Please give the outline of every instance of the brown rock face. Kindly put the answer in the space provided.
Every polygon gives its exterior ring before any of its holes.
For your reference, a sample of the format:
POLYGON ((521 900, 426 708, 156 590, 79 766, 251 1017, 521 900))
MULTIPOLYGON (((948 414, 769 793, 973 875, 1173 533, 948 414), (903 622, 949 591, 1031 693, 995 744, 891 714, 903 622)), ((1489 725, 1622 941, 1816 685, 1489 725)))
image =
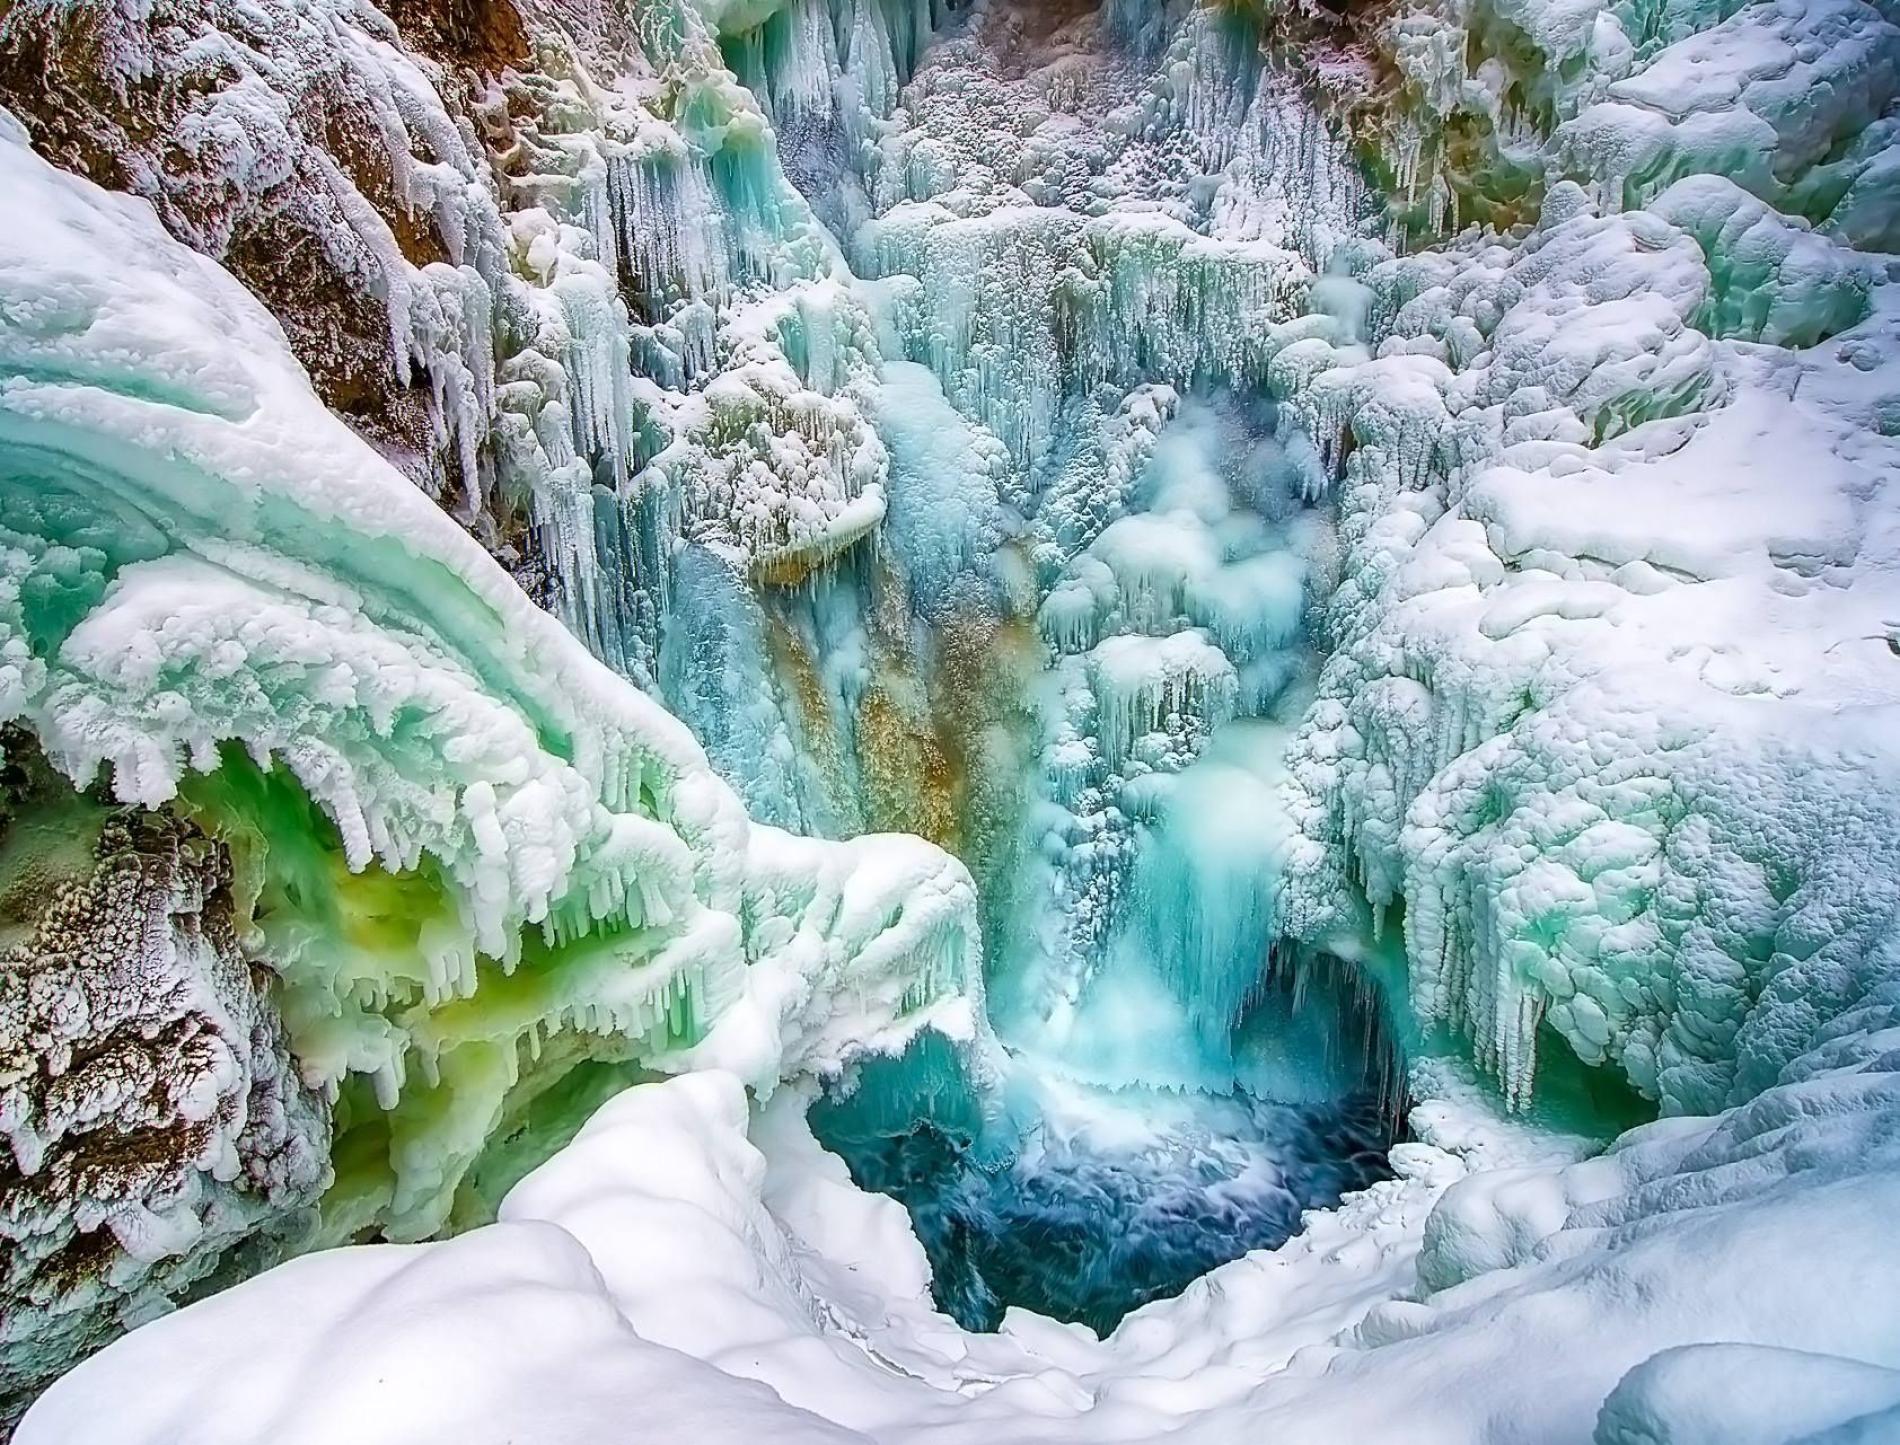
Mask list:
POLYGON ((417 52, 474 77, 490 78, 510 67, 524 65, 532 52, 521 16, 509 0, 387 0, 382 7, 417 52))
POLYGON ((472 126, 456 119, 479 79, 527 54, 520 17, 507 0, 412 0, 395 6, 397 21, 360 0, 260 0, 156 0, 143 20, 104 0, 65 5, 22 0, 0 14, 0 101, 21 117, 41 155, 104 186, 146 198, 173 235, 227 267, 273 311, 323 400, 423 484, 443 477, 441 426, 432 414, 431 384, 407 334, 413 280, 403 268, 464 259, 465 225, 428 192, 445 169, 483 185, 472 126))
POLYGON ((328 1181, 329 1108, 298 1079, 271 997, 270 973, 246 956, 236 937, 231 856, 224 847, 170 812, 110 808, 70 791, 19 735, 9 733, 0 782, 0 1142, 0 1431, 25 1408, 34 1390, 85 1353, 216 1275, 238 1252, 292 1232, 328 1181))

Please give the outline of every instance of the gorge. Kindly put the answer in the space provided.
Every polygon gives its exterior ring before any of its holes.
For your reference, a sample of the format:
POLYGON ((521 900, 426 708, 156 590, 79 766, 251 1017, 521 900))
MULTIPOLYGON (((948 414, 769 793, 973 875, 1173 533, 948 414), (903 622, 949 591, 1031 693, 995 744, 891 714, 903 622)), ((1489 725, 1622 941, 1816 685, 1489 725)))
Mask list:
POLYGON ((671 1441, 1572 1441, 1611 1445, 1900 1439, 1900 292, 1900 14, 1882 0, 390 0, 11 0, 0 21, 0 1068, 0 1417, 21 1445, 671 1441))

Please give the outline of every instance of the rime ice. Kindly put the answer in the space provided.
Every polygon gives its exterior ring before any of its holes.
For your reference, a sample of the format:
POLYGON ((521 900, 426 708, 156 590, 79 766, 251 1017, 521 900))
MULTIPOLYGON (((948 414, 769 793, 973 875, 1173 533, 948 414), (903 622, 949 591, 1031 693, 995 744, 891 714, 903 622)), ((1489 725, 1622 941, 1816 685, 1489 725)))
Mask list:
POLYGON ((532 0, 478 64, 400 5, 22 3, 0 44, 101 84, 20 97, 0 144, 0 704, 7 759, 0 901, 5 1390, 33 1389, 112 1336, 26 1415, 21 1441, 610 1440, 1010 1441, 1849 1441, 1900 1430, 1896 1114, 1900 380, 1900 28, 1861 0, 1590 6, 1529 0, 1316 10, 1132 0, 1060 8, 998 0, 532 0), (260 235, 300 261, 304 295, 257 265, 260 235))

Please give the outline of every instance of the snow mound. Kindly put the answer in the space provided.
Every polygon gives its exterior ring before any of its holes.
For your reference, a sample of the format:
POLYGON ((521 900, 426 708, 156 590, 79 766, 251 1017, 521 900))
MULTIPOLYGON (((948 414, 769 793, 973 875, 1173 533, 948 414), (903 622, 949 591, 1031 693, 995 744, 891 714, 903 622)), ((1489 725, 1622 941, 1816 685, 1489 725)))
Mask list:
MULTIPOLYGON (((1657 18, 1635 49, 1557 86, 1548 141, 1504 126, 1498 138, 1547 172, 1537 221, 1511 234, 1475 230, 1414 257, 1352 260, 1370 296, 1372 355, 1287 327, 1272 365, 1295 416, 1334 467, 1348 555, 1327 619, 1334 649, 1292 755, 1292 803, 1305 839, 1289 866, 1287 909, 1296 933, 1360 935, 1401 914, 1413 1009, 1423 1024, 1446 1024, 1519 1103, 1534 1090, 1539 1050, 1558 1044, 1590 1066, 1613 1066, 1666 1111, 1708 1112, 1759 1093, 1831 1018, 1887 977, 1878 944, 1894 925, 1895 633, 1894 427, 1884 418, 1900 345, 1890 261, 1865 252, 1822 158, 1848 132, 1878 146, 1900 34, 1863 6, 1762 6, 1657 18), (1579 136, 1608 136, 1586 167, 1579 136)), ((1524 57, 1498 53, 1446 105, 1481 110, 1520 74, 1524 57)), ((1560 30, 1560 11, 1523 17, 1554 57, 1610 42, 1560 30)), ((1474 19, 1473 54, 1499 40, 1474 19)))
POLYGON ((1633 1131, 1601 1158, 1564 1164, 1564 1141, 1487 1118, 1474 1091, 1434 1107, 1424 1142, 1401 1146, 1401 1176, 1352 1199, 1280 1251, 1252 1255, 1131 1316, 1110 1340, 1015 1312, 997 1335, 966 1335, 920 1303, 924 1266, 897 1204, 856 1191, 806 1133, 796 1095, 781 1095, 750 1126, 738 1080, 715 1072, 634 1088, 605 1107, 569 1148, 514 1189, 497 1224, 444 1244, 323 1252, 138 1331, 60 1381, 25 1420, 20 1442, 161 1442, 188 1420, 194 1440, 320 1439, 328 1423, 347 1418, 365 1440, 448 1441, 507 1427, 521 1441, 612 1438, 628 1407, 622 1386, 695 1402, 690 1419, 642 1414, 655 1439, 1075 1440, 1227 1440, 1259 1434, 1301 1443, 1394 1437, 1448 1445, 1480 1435, 1548 1441, 1875 1439, 1893 1404, 1900 1351, 1888 1303, 1900 1279, 1884 1239, 1900 1190, 1893 1132, 1900 1019, 1891 1000, 1855 1011, 1754 1103, 1719 1118, 1670 1120, 1633 1131), (220 1349, 232 1337, 255 1341, 235 1376, 220 1349), (1802 1240, 1801 1269, 1785 1268, 1788 1240, 1802 1240), (313 1356, 326 1360, 321 1381, 298 1375, 313 1356))

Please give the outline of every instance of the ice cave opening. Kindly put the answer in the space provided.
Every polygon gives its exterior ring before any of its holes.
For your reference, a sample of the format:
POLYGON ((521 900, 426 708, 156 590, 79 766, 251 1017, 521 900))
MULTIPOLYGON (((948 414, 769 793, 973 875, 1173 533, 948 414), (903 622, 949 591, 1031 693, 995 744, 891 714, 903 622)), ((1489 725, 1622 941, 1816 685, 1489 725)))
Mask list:
MULTIPOLYGON (((819 1099, 809 1115, 816 1139, 845 1159, 857 1184, 905 1204, 932 1266, 932 1294, 939 1308, 969 1330, 994 1330, 1010 1306, 1086 1325, 1105 1338, 1131 1309, 1175 1294, 1207 1271, 1253 1250, 1277 1247, 1297 1233, 1303 1210, 1332 1207, 1346 1193, 1390 1175, 1384 1158, 1403 1118, 1402 1076, 1374 1008, 1334 989, 1346 966, 1322 960, 1275 970, 1240 1020, 1234 1053, 1239 1077, 1226 1091, 1080 1080, 1047 1060, 1010 1056, 998 1098, 970 1078, 952 1046, 931 1033, 898 1057, 863 1064, 850 1090, 819 1099)), ((1153 999, 1124 999, 1135 1024, 1153 999)))

